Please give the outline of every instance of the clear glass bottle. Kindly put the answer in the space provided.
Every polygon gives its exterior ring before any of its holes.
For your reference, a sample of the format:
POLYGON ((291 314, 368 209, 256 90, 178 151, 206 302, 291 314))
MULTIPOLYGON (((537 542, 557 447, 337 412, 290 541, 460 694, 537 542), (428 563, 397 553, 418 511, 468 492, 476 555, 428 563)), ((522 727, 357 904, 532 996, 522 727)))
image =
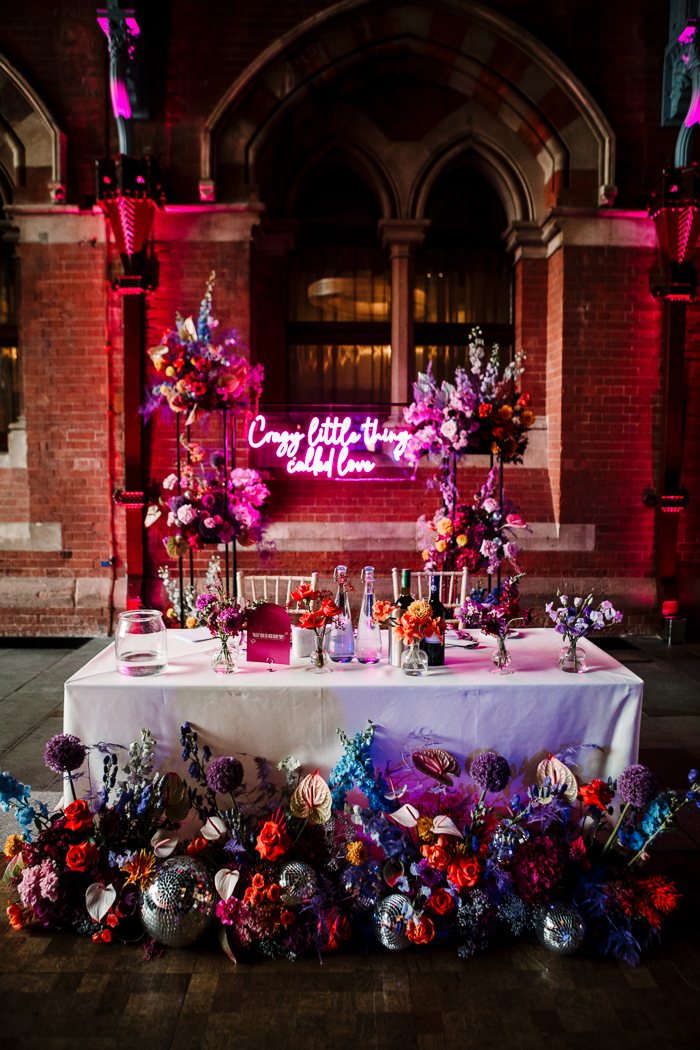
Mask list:
POLYGON ((372 611, 375 599, 374 592, 374 567, 366 566, 362 572, 362 579, 364 583, 364 590, 358 625, 356 651, 358 662, 366 664, 373 664, 380 661, 382 650, 381 634, 379 624, 372 624, 372 611))
POLYGON ((347 567, 339 564, 334 571, 334 578, 337 583, 336 604, 341 610, 341 614, 338 618, 338 626, 334 623, 330 629, 327 646, 328 654, 333 662, 346 663, 352 661, 354 654, 354 638, 347 583, 347 567))
MULTIPOLYGON (((401 590, 400 595, 396 602, 398 609, 396 615, 399 620, 402 617, 414 599, 410 593, 411 577, 411 573, 410 569, 401 569, 401 590)), ((390 664, 393 666, 400 667, 401 663, 406 647, 402 639, 394 637, 393 629, 390 625, 389 630, 389 642, 390 664)))
MULTIPOLYGON (((427 653, 429 666, 443 666, 445 661, 445 642, 444 635, 441 642, 434 636, 422 639, 421 648, 427 653)), ((434 619, 445 619, 445 608, 441 599, 441 577, 437 575, 430 575, 430 603, 434 619)))

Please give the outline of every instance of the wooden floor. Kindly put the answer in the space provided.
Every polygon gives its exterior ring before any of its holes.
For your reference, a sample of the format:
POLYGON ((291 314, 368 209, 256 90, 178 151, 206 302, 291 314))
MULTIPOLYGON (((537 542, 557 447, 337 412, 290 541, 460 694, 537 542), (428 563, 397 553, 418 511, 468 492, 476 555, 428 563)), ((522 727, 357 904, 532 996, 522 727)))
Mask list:
POLYGON ((90 938, 29 928, 18 932, 0 924, 0 1050, 74 1050, 75 1046, 99 1050, 267 1050, 359 1050, 373 1048, 432 1050, 570 1048, 574 1050, 616 1050, 651 1047, 696 1050, 700 1045, 700 925, 697 900, 697 854, 686 851, 660 856, 663 869, 674 872, 686 894, 683 912, 667 926, 662 945, 648 951, 644 963, 634 968, 586 950, 572 957, 560 957, 541 947, 533 937, 497 944, 487 953, 462 962, 453 950, 412 948, 403 952, 343 952, 298 962, 270 961, 234 966, 212 940, 187 949, 171 950, 147 963, 139 945, 95 945, 90 938))

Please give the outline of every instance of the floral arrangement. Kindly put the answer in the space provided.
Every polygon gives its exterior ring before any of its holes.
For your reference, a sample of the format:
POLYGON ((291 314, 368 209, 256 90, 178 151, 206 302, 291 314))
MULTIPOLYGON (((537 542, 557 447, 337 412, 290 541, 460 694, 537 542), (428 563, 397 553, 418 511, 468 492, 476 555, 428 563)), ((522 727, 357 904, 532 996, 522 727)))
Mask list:
MULTIPOLYGON (((158 570, 158 576, 162 580, 169 603, 163 613, 166 626, 178 627, 181 621, 180 594, 179 582, 171 578, 168 566, 161 566, 158 570)), ((183 587, 183 607, 185 619, 185 627, 189 629, 205 625, 201 612, 197 607, 197 592, 195 586, 190 583, 183 587)), ((215 554, 210 559, 206 574, 205 582, 208 590, 212 590, 216 585, 217 579, 221 571, 221 559, 215 554)))
POLYGON ((218 338, 212 338, 212 331, 218 327, 218 321, 211 317, 212 293, 215 277, 213 271, 208 281, 196 325, 191 316, 185 320, 177 313, 175 328, 165 332, 159 345, 148 351, 160 379, 150 390, 141 411, 147 420, 156 409, 167 405, 173 412, 188 412, 187 423, 192 423, 198 414, 237 404, 257 407, 264 371, 261 365, 252 366, 244 355, 248 349, 239 341, 235 330, 224 331, 218 338))
POLYGON ((530 530, 511 500, 503 499, 503 507, 495 496, 498 468, 494 467, 471 504, 459 503, 457 494, 444 493, 445 501, 429 522, 422 516, 417 523, 422 532, 419 544, 427 572, 442 569, 461 570, 465 568, 472 574, 483 568, 490 575, 495 574, 503 561, 507 561, 518 571, 518 546, 514 539, 516 530, 530 530), (451 517, 447 512, 447 506, 455 505, 451 517))
POLYGON ((548 602, 544 608, 555 625, 555 631, 570 643, 574 643, 579 639, 588 635, 594 630, 600 630, 612 623, 620 623, 623 618, 622 612, 615 610, 610 601, 604 600, 595 609, 592 604, 594 595, 590 594, 584 599, 577 597, 570 600, 567 595, 561 595, 557 592, 561 604, 559 608, 554 608, 554 602, 548 602))
MULTIPOLYGON (((295 591, 291 592, 288 608, 301 603, 307 610, 300 616, 299 623, 300 628, 312 630, 316 638, 315 655, 316 662, 321 666, 325 664, 323 652, 323 642, 327 626, 333 622, 338 623, 337 618, 342 615, 342 611, 331 597, 330 591, 314 590, 309 584, 301 584, 295 591), (312 608, 321 600, 320 609, 312 608)), ((341 586, 345 585, 342 581, 341 586)))
MULTIPOLYGON (((51 816, 29 805, 30 790, 6 773, 0 773, 0 807, 17 809, 21 834, 11 835, 5 844, 6 878, 20 897, 7 908, 10 922, 17 930, 30 921, 89 935, 97 942, 137 939, 139 888, 149 886, 163 858, 185 854, 204 859, 215 875, 220 942, 232 958, 251 953, 278 959, 332 951, 353 937, 363 949, 377 931, 376 918, 389 901, 398 904, 407 942, 420 946, 442 937, 464 958, 485 949, 499 929, 523 936, 538 927, 541 906, 554 899, 587 926, 587 936, 598 949, 633 963, 680 899, 671 880, 642 870, 656 837, 673 827, 682 807, 700 803, 698 770, 690 770, 687 791, 661 791, 652 770, 632 764, 615 780, 580 783, 569 766, 577 747, 543 759, 527 792, 510 793, 512 763, 490 750, 476 754, 468 765, 425 734, 414 734, 396 765, 379 771, 372 761, 373 724, 352 738, 339 731, 345 750, 326 782, 317 771, 304 776, 297 758, 289 757, 277 765, 285 783, 277 787, 268 761, 255 758, 256 782, 248 786, 239 757, 215 757, 187 722, 180 735, 190 786, 175 773, 154 773, 155 742, 145 729, 123 766, 105 744, 103 786, 98 797, 78 800, 51 816), (306 893, 290 900, 285 876, 288 864, 303 872, 306 893), (179 839, 180 824, 193 810, 201 825, 192 838, 179 839)), ((62 772, 85 759, 86 747, 63 733, 48 744, 47 756, 62 772)), ((150 941, 145 956, 155 954, 150 941)))
POLYGON ((229 643, 240 637, 246 624, 246 612, 237 599, 233 598, 227 593, 221 577, 217 576, 213 587, 196 598, 196 608, 204 624, 209 630, 211 635, 217 638, 220 644, 220 655, 227 670, 232 668, 234 660, 229 648, 229 643))
POLYGON ((182 441, 189 454, 189 462, 182 467, 180 480, 174 472, 164 479, 161 489, 175 493, 168 498, 162 496, 160 502, 168 508, 167 527, 173 530, 163 541, 169 556, 176 559, 209 543, 229 543, 234 540, 245 546, 261 542, 267 523, 260 510, 270 493, 259 473, 252 469, 237 468, 226 472, 223 453, 215 452, 209 456, 208 464, 205 468, 206 453, 198 444, 182 441))
POLYGON ((537 418, 530 407, 531 395, 517 391, 518 381, 524 370, 524 354, 518 352, 514 361, 505 368, 502 377, 498 375, 498 346, 494 345, 489 359, 485 362, 484 340, 480 328, 474 327, 469 338, 470 371, 457 367, 454 385, 444 380, 438 388, 429 365, 427 373, 420 373, 414 387, 414 402, 404 410, 404 417, 411 430, 404 457, 410 464, 417 465, 422 455, 427 454, 433 458, 485 451, 500 455, 504 462, 520 463, 528 442, 528 431, 537 418))
POLYGON ((394 637, 402 641, 408 647, 416 640, 426 638, 435 637, 442 642, 446 627, 445 621, 441 617, 435 618, 430 603, 424 600, 414 600, 399 618, 400 608, 387 601, 376 601, 372 610, 373 623, 382 623, 387 622, 393 626, 394 637))
POLYGON ((525 574, 521 574, 503 580, 497 600, 489 601, 479 601, 470 595, 466 599, 464 605, 455 608, 455 616, 465 626, 480 630, 485 633, 501 639, 505 638, 515 622, 527 627, 531 619, 530 610, 525 610, 521 613, 519 606, 519 581, 525 574))

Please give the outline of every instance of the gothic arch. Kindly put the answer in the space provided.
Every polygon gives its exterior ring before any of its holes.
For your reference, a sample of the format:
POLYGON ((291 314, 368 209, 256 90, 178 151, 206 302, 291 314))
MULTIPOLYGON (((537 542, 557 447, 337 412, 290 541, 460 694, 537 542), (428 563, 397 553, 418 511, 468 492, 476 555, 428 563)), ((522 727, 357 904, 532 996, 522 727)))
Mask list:
POLYGON ((0 164, 7 183, 12 187, 13 203, 60 201, 65 200, 65 161, 66 141, 51 113, 36 92, 7 59, 0 55, 0 164))
MULTIPOLYGON (((470 145, 490 164, 509 212, 519 219, 535 219, 556 203, 595 207, 613 197, 615 136, 597 104, 569 69, 545 46, 513 22, 474 0, 420 0, 416 3, 394 0, 380 4, 365 0, 345 0, 301 24, 266 50, 237 80, 216 107, 205 127, 202 146, 201 190, 204 200, 219 195, 244 198, 257 190, 261 167, 276 138, 299 128, 335 92, 338 111, 349 108, 346 100, 368 75, 390 75, 397 70, 409 71, 453 94, 456 101, 411 149, 399 149, 374 125, 371 147, 389 183, 396 182, 399 216, 410 217, 419 213, 429 171, 437 158, 470 145)), ((359 132, 365 114, 353 117, 359 132)), ((355 137, 350 126, 347 141, 355 137)))

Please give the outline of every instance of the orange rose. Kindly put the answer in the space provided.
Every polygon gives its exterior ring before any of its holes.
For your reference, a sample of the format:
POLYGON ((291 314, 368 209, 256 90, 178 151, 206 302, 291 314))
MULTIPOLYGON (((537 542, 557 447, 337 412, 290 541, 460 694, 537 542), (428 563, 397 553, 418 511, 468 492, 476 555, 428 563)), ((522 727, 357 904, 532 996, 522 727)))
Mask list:
POLYGON ((433 893, 426 906, 439 915, 445 915, 454 909, 454 901, 451 895, 444 888, 440 888, 433 893))
POLYGON ((481 871, 480 866, 476 858, 460 856, 447 866, 447 874, 450 881, 460 890, 465 887, 473 887, 476 883, 479 877, 481 871))
POLYGON ((376 601, 372 610, 372 615, 375 622, 384 622, 388 619, 395 607, 388 601, 376 601))
POLYGON ((614 796, 614 792, 610 790, 607 782, 600 779, 594 779, 590 785, 584 785, 579 788, 578 792, 578 796, 586 806, 596 806, 601 809, 605 809, 611 801, 614 796))
POLYGON ((272 883, 267 890, 267 897, 271 902, 276 903, 280 899, 281 889, 278 883, 272 883))
POLYGON ((250 886, 245 890, 243 900, 245 904, 254 907, 258 906, 262 900, 262 893, 260 889, 250 886))
POLYGON ((83 800, 78 800, 73 802, 65 808, 64 812, 67 819, 65 827, 71 830, 84 830, 92 826, 93 822, 93 815, 90 810, 88 804, 83 800))
POLYGON ((307 611, 300 616, 299 625, 301 628, 316 629, 324 626, 326 622, 326 617, 321 611, 315 612, 307 611))
POLYGON ((89 866, 97 861, 98 857, 98 851, 96 845, 86 842, 77 845, 71 846, 67 852, 66 861, 66 865, 70 870, 84 872, 89 866))
POLYGON ((319 597, 320 592, 313 589, 309 584, 301 584, 296 590, 291 593, 290 598, 293 601, 300 604, 306 600, 314 601, 319 597))
POLYGON ((434 926, 431 920, 424 916, 417 922, 411 920, 407 925, 406 933, 410 941, 415 944, 427 944, 434 938, 434 926))
POLYGON ((421 853, 428 861, 431 866, 439 870, 445 870, 450 862, 450 854, 440 845, 426 844, 421 847, 421 853))
POLYGON ((265 881, 264 877, 261 873, 257 873, 253 876, 252 883, 253 888, 262 890, 265 885, 265 881))
POLYGON ((262 858, 273 860, 285 853, 291 844, 291 840, 282 826, 269 819, 262 827, 256 842, 255 848, 260 854, 262 858))
POLYGON ((323 601, 320 612, 327 618, 332 618, 341 614, 341 609, 336 605, 334 601, 328 598, 323 601))

